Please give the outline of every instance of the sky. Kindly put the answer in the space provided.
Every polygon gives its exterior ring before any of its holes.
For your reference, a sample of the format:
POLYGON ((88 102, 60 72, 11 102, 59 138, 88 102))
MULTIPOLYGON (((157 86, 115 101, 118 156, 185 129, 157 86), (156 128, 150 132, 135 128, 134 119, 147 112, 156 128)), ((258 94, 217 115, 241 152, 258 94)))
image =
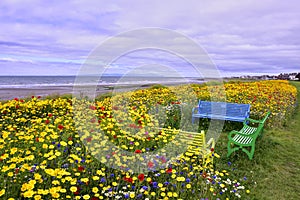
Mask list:
MULTIPOLYGON (((153 28, 176 32, 191 40, 202 48, 216 68, 221 76, 275 74, 295 72, 300 72, 300 2, 296 0, 245 0, 241 1, 231 0, 189 0, 185 1, 171 0, 160 1, 156 0, 125 0, 108 1, 96 0, 51 1, 29 0, 0 0, 0 75, 75 75, 79 73, 87 59, 89 59, 93 51, 98 50, 97 54, 108 51, 112 52, 117 48, 123 47, 135 41, 135 34, 120 38, 120 34, 138 29, 153 28), (112 38, 117 38, 111 47, 104 49, 102 44, 112 38)), ((166 49, 133 49, 125 55, 121 55, 115 60, 108 64, 99 60, 97 64, 110 66, 108 73, 117 74, 123 71, 128 72, 146 68, 157 69, 164 68, 165 72, 171 68, 175 70, 188 72, 186 76, 194 74, 190 69, 191 63, 171 51, 166 46, 166 49)), ((178 50, 184 50, 186 56, 196 53, 187 44, 176 37, 171 36, 152 41, 154 47, 169 40, 178 50)), ((142 34, 145 40, 150 36, 146 34, 142 34)))

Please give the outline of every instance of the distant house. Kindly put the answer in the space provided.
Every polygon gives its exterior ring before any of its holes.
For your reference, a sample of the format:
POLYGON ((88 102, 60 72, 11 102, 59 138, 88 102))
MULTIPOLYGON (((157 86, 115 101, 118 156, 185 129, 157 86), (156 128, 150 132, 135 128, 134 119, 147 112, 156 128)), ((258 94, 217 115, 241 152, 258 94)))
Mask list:
POLYGON ((300 73, 298 73, 295 77, 296 80, 300 81, 300 73))
POLYGON ((279 79, 284 80, 299 80, 298 74, 300 73, 286 73, 282 74, 282 73, 276 77, 279 79))
POLYGON ((290 78, 289 74, 284 73, 283 75, 282 73, 278 75, 278 79, 285 80, 290 80, 290 78))

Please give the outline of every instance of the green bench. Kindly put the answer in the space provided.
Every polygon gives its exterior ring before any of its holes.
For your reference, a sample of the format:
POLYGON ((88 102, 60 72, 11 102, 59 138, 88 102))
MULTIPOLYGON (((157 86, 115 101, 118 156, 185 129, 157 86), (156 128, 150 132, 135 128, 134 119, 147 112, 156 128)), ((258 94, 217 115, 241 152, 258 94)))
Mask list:
POLYGON ((255 148, 255 144, 257 137, 261 134, 262 134, 265 122, 271 113, 269 111, 262 120, 256 120, 248 118, 243 122, 243 128, 239 131, 231 131, 228 136, 229 141, 228 142, 228 150, 227 157, 228 157, 234 152, 240 149, 247 154, 250 160, 252 159, 254 154, 255 148), (253 123, 258 125, 255 126, 250 126, 248 122, 253 123))

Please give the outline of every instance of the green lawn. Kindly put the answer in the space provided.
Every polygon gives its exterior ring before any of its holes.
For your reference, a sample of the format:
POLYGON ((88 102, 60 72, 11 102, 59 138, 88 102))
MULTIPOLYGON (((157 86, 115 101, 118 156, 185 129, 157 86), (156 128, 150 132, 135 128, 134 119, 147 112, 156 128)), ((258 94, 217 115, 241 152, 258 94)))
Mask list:
MULTIPOLYGON (((217 169, 221 169, 226 168, 231 170, 231 174, 238 178, 245 177, 251 186, 250 199, 288 199, 300 199, 300 122, 300 106, 298 105, 294 114, 286 127, 280 128, 266 129, 262 137, 257 139, 255 153, 252 161, 249 160, 245 153, 239 151, 236 153, 232 154, 230 158, 226 159, 227 147, 227 134, 223 133, 221 137, 217 142, 216 147, 217 145, 216 151, 221 155, 221 159, 216 159, 216 165, 217 169)), ((300 93, 300 82, 291 82, 298 90, 297 100, 299 105, 300 93)))

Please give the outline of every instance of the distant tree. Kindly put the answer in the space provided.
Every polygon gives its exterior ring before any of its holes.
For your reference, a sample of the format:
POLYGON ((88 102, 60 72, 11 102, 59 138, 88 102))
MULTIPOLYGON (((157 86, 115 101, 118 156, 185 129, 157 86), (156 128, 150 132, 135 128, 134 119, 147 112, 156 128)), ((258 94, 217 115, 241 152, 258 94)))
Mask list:
POLYGON ((299 73, 294 77, 299 79, 297 80, 300 81, 300 73, 299 73))

